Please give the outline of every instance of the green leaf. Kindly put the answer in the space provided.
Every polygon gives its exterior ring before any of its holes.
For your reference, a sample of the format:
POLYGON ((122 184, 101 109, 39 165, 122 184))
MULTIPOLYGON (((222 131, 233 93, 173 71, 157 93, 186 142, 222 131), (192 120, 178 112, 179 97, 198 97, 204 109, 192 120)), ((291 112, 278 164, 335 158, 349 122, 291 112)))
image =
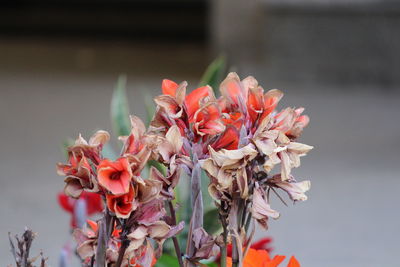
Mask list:
POLYGON ((204 213, 204 228, 208 233, 213 234, 214 234, 220 231, 221 229, 221 225, 219 221, 218 210, 215 208, 213 208, 204 213))
POLYGON ((118 155, 117 154, 109 143, 108 143, 106 144, 105 144, 103 148, 102 153, 104 157, 112 160, 116 160, 118 157, 118 155))
POLYGON ((221 82, 225 74, 226 70, 226 60, 225 56, 221 55, 215 59, 207 68, 204 73, 200 81, 199 86, 203 86, 208 85, 212 87, 216 96, 219 94, 219 85, 221 82))
POLYGON ((155 267, 179 267, 178 259, 175 257, 171 256, 167 254, 163 254, 157 261, 155 267))
POLYGON ((68 138, 64 140, 62 144, 62 148, 61 146, 62 152, 63 152, 65 157, 66 157, 67 160, 68 158, 68 147, 72 146, 73 144, 74 146, 74 140, 70 138, 68 138))
POLYGON ((120 75, 117 81, 113 94, 111 104, 111 118, 113 126, 114 132, 119 136, 124 136, 129 135, 131 127, 129 117, 129 108, 127 100, 126 89, 126 79, 127 81, 126 75, 120 75))
POLYGON ((148 167, 154 166, 158 171, 165 176, 167 175, 167 171, 165 166, 159 162, 154 160, 149 160, 147 163, 148 167))
POLYGON ((156 110, 152 97, 149 95, 145 95, 145 103, 146 115, 146 119, 147 125, 150 125, 150 123, 154 116, 156 110))

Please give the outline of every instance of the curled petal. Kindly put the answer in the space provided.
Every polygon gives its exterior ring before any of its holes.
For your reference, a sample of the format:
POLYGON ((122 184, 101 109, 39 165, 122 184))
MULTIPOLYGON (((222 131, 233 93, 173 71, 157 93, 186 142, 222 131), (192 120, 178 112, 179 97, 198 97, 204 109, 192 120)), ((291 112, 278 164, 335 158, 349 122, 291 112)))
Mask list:
POLYGON ((107 143, 110 139, 110 136, 108 132, 107 131, 99 130, 89 139, 89 145, 94 146, 102 146, 107 143))
POLYGON ((177 87, 178 89, 178 84, 171 80, 165 79, 162 82, 162 90, 163 94, 173 96, 175 96, 176 92, 177 87))
POLYGON ((209 86, 204 86, 194 90, 189 94, 186 96, 185 103, 187 109, 189 120, 193 120, 192 119, 196 111, 200 108, 201 104, 211 100, 215 100, 215 96, 214 96, 212 88, 209 86))
POLYGON ((253 218, 257 220, 264 228, 267 228, 267 222, 269 217, 276 219, 280 216, 278 212, 272 209, 271 208, 268 202, 266 194, 264 189, 263 189, 257 185, 256 186, 253 195, 252 207, 251 209, 253 218))
POLYGON ((237 107, 239 106, 239 103, 245 99, 245 94, 243 86, 240 81, 239 77, 236 73, 232 72, 227 75, 227 76, 225 80, 221 83, 220 87, 221 95, 228 100, 228 104, 233 105, 237 107))
POLYGON ((149 235, 151 238, 160 239, 164 238, 168 233, 170 231, 170 227, 166 222, 162 221, 157 221, 152 224, 148 226, 148 229, 149 235))
POLYGON ((65 194, 73 198, 79 198, 79 197, 83 191, 83 188, 78 178, 68 177, 65 179, 66 186, 65 184, 64 190, 65 194))
POLYGON ((229 166, 229 167, 233 166, 238 165, 241 160, 245 158, 248 160, 251 160, 255 158, 257 154, 257 152, 252 144, 249 144, 239 149, 234 150, 230 150, 222 149, 221 150, 217 152, 211 147, 209 147, 210 155, 210 156, 215 163, 219 166, 224 167, 229 166))
POLYGON ((294 201, 303 201, 307 200, 307 196, 305 194, 310 188, 312 183, 308 180, 300 182, 296 182, 292 179, 289 181, 282 181, 281 177, 278 175, 269 180, 273 185, 286 191, 290 198, 294 201))
POLYGON ((149 179, 145 180, 144 179, 144 184, 138 184, 139 190, 139 202, 142 203, 146 203, 151 201, 156 198, 159 194, 162 188, 162 184, 160 181, 149 179))

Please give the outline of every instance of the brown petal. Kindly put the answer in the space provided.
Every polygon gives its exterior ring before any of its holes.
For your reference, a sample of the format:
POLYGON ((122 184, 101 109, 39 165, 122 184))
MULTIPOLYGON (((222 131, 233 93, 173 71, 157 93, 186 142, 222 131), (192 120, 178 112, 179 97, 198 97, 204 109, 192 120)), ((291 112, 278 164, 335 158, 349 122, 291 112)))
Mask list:
POLYGON ((65 194, 71 197, 75 198, 79 198, 79 197, 83 191, 83 188, 78 178, 68 177, 64 180, 66 184, 64 188, 64 190, 65 194))
POLYGON ((159 239, 163 239, 168 233, 170 231, 170 227, 166 222, 162 221, 156 221, 156 222, 148 226, 148 232, 151 238, 159 239))
POLYGON ((138 184, 139 188, 139 202, 141 203, 145 203, 149 202, 154 199, 158 196, 162 188, 162 184, 160 181, 147 179, 148 180, 144 180, 144 185, 142 184, 138 184))
POLYGON ((90 138, 89 143, 90 146, 98 146, 103 145, 109 141, 110 140, 110 136, 108 132, 101 130, 99 130, 90 138))
POLYGON ((271 179, 274 184, 288 193, 289 197, 294 201, 303 201, 307 200, 307 196, 305 194, 310 188, 312 183, 308 180, 300 182, 293 182, 281 181, 281 179, 274 177, 275 178, 271 179))
POLYGON ((172 146, 174 149, 173 153, 179 153, 183 145, 183 142, 182 137, 180 133, 180 131, 177 125, 173 125, 168 131, 166 134, 166 138, 168 142, 172 144, 172 146))
POLYGON ((95 252, 94 249, 94 247, 93 240, 88 240, 84 242, 77 247, 77 252, 81 258, 81 259, 85 259, 93 256, 95 252))
POLYGON ((264 189, 263 189, 257 185, 256 186, 253 195, 252 207, 251 209, 253 218, 257 220, 264 228, 267 228, 267 221, 269 217, 276 219, 280 216, 278 212, 272 209, 271 208, 268 202, 266 194, 264 189))

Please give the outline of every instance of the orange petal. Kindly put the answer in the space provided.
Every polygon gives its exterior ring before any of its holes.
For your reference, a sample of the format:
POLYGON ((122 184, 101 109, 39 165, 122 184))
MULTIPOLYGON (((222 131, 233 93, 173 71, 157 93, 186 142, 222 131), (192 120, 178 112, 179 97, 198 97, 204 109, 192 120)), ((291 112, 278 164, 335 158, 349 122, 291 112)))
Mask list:
POLYGON ((293 255, 290 259, 289 263, 288 263, 287 267, 300 267, 300 264, 294 256, 293 255))
POLYGON ((194 90, 189 94, 186 97, 185 102, 187 109, 189 117, 189 119, 193 117, 194 113, 199 109, 200 103, 201 100, 208 96, 212 96, 213 93, 211 87, 207 86, 203 86, 194 90))
POLYGON ((260 121, 272 112, 276 107, 278 103, 283 96, 283 94, 280 90, 274 89, 269 91, 264 95, 264 111, 260 120, 260 121))
POLYGON ((225 148, 223 149, 233 150, 238 148, 239 138, 239 134, 238 130, 234 127, 228 125, 226 129, 211 146, 217 151, 220 149, 225 148))
POLYGON ((93 232, 97 232, 98 228, 98 225, 95 221, 91 220, 87 220, 87 223, 93 231, 93 232))
POLYGON ((166 95, 175 96, 177 88, 178 88, 178 84, 170 80, 166 79, 165 78, 162 82, 162 91, 164 95, 166 95))
POLYGON ((229 73, 226 79, 221 83, 220 88, 221 94, 227 99, 230 104, 239 105, 239 97, 243 97, 244 91, 243 93, 244 90, 241 84, 240 79, 236 73, 229 73))
POLYGON ((280 263, 284 261, 285 257, 286 256, 280 255, 276 255, 270 262, 264 265, 264 267, 275 267, 279 266, 280 263))

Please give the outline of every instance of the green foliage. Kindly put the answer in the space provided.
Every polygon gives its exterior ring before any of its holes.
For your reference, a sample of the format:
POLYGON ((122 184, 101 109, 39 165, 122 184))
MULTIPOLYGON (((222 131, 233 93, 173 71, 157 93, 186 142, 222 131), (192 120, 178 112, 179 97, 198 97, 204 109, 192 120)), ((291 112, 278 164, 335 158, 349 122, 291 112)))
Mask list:
POLYGON ((67 160, 68 158, 68 147, 72 146, 74 144, 74 140, 70 138, 68 138, 64 140, 62 144, 62 148, 61 148, 63 153, 67 160))
POLYGON ((226 60, 225 56, 221 55, 215 59, 207 68, 202 77, 200 81, 199 86, 203 86, 208 85, 212 87, 216 96, 218 95, 218 93, 219 85, 223 78, 226 73, 226 60))
POLYGON ((117 81, 113 94, 111 104, 111 120, 113 125, 114 133, 118 136, 124 136, 129 135, 131 127, 129 117, 129 108, 127 100, 126 87, 126 82, 127 80, 126 75, 120 75, 117 81))
POLYGON ((179 267, 178 259, 177 258, 167 254, 162 254, 162 256, 158 259, 156 264, 155 267, 179 267))
POLYGON ((102 153, 104 157, 112 160, 116 160, 118 158, 118 154, 117 154, 109 143, 108 143, 106 144, 105 144, 103 148, 102 153))
POLYGON ((218 211, 216 208, 212 208, 204 213, 203 222, 204 220, 204 229, 210 234, 215 234, 221 230, 221 225, 219 221, 218 211))
POLYGON ((145 101, 146 117, 146 121, 147 125, 150 125, 151 120, 152 120, 156 110, 155 107, 152 97, 150 95, 146 94, 145 97, 145 101))

